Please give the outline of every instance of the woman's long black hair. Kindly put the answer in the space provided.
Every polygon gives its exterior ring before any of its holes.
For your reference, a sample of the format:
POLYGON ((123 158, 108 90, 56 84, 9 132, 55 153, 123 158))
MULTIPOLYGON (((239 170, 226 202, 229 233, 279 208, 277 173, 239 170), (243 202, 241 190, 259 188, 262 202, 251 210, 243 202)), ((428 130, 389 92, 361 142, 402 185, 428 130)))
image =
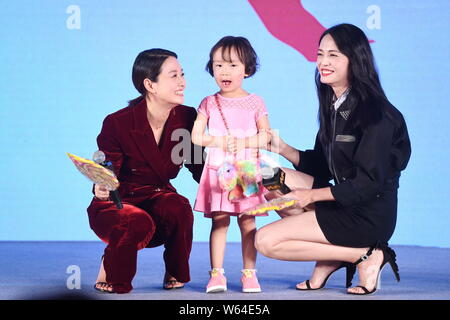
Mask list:
MULTIPOLYGON (((351 88, 345 103, 352 111, 347 123, 352 128, 357 130, 365 127, 380 120, 382 116, 383 108, 386 104, 390 104, 382 88, 376 68, 372 51, 368 39, 362 30, 355 26, 350 24, 340 24, 327 29, 321 36, 319 42, 328 34, 333 38, 339 51, 345 55, 349 60, 348 81, 351 88)), ((315 77, 316 87, 319 100, 319 121, 320 125, 319 134, 320 140, 325 144, 329 144, 331 137, 331 117, 333 106, 334 93, 330 85, 320 83, 320 72, 316 68, 315 77)))
POLYGON ((136 90, 142 95, 128 102, 130 106, 134 105, 144 99, 147 91, 144 86, 143 81, 147 78, 153 82, 157 82, 157 79, 161 71, 161 67, 165 60, 169 57, 173 57, 177 58, 177 55, 173 52, 168 50, 157 48, 146 50, 138 54, 135 60, 132 71, 132 80, 136 90))

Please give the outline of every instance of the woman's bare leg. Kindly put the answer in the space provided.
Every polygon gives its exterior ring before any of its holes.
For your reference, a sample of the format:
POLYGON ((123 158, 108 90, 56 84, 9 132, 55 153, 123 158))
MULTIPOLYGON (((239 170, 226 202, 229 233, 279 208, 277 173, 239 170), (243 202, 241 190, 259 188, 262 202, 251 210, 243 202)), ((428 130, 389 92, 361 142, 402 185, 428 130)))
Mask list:
POLYGON ((337 246, 330 244, 322 232, 317 222, 314 211, 309 211, 299 215, 289 216, 265 226, 258 230, 256 237, 257 250, 269 257, 281 260, 298 261, 325 261, 329 260, 336 261, 344 261, 353 262, 368 250, 361 248, 353 248, 337 246))
POLYGON ((97 289, 105 291, 112 291, 112 285, 108 285, 106 282, 106 274, 103 263, 103 258, 102 258, 100 267, 95 286, 97 289))
MULTIPOLYGON (((288 208, 277 212, 283 219, 261 228, 256 235, 256 248, 264 254, 281 260, 311 261, 317 261, 309 284, 314 288, 320 286, 328 275, 340 265, 342 261, 355 262, 359 257, 367 252, 368 248, 350 248, 331 245, 324 236, 316 220, 314 210, 308 210, 304 214, 300 208, 288 208), (284 238, 275 236, 285 234, 284 238), (287 235, 289 229, 292 236, 287 235)), ((379 268, 383 260, 383 254, 381 250, 374 250, 371 256, 357 266, 360 280, 360 285, 364 286, 370 291, 374 288, 377 279, 379 268)), ((307 175, 288 168, 282 168, 286 173, 286 184, 291 188, 312 188, 313 178, 307 175)), ((266 194, 267 200, 282 196, 281 192, 276 191, 266 194)), ((354 293, 364 293, 361 288, 355 287, 347 290, 354 293)), ((306 283, 302 282, 297 285, 298 288, 306 288, 306 283)))
MULTIPOLYGON (((313 272, 309 280, 310 286, 312 288, 319 288, 323 283, 329 274, 337 269, 341 265, 342 261, 317 261, 314 268, 313 272)), ((295 288, 302 289, 307 289, 306 280, 297 284, 295 288)))
MULTIPOLYGON (((317 261, 312 275, 309 280, 312 288, 319 287, 330 272, 334 271, 342 262, 340 261, 335 261, 325 260, 323 261, 317 261)), ((286 185, 292 189, 298 188, 311 189, 313 184, 314 178, 311 176, 295 170, 287 168, 283 168, 283 170, 286 174, 286 179, 285 181, 286 185)), ((299 208, 297 207, 284 209, 276 212, 283 218, 292 215, 297 215, 310 210, 314 210, 314 205, 311 205, 306 208, 299 208)), ((277 191, 271 192, 266 196, 267 200, 282 196, 282 192, 277 191)), ((301 289, 306 288, 305 281, 296 286, 301 289)))
POLYGON ((297 188, 311 189, 313 185, 314 178, 311 176, 299 171, 288 168, 282 168, 282 169, 285 173, 286 174, 285 183, 288 187, 292 189, 297 188))
MULTIPOLYGON (((312 275, 310 278, 310 285, 314 288, 320 286, 329 273, 336 269, 341 263, 341 261, 317 261, 312 275)), ((313 177, 298 171, 287 168, 283 168, 283 170, 286 174, 286 179, 285 181, 286 185, 292 189, 298 188, 311 189, 313 184, 313 177)), ((276 212, 283 218, 292 215, 302 214, 306 210, 301 208, 295 207, 297 208, 288 208, 276 212)), ((273 191, 266 195, 267 200, 270 200, 274 198, 280 197, 284 194, 278 191, 273 191)), ((306 288, 305 282, 304 282, 297 285, 298 288, 306 288)), ((314 210, 314 205, 310 205, 308 209, 314 210)))
MULTIPOLYGON (((291 215, 263 227, 257 231, 255 241, 256 248, 264 255, 274 259, 293 261, 318 261, 311 278, 312 287, 320 285, 330 272, 335 269, 340 262, 355 262, 362 255, 366 252, 368 248, 352 248, 332 245, 327 240, 318 225, 314 211, 309 211, 304 213, 295 215, 291 215)), ((299 288, 307 287, 303 284, 299 284, 299 288)))
MULTIPOLYGON (((380 267, 383 261, 383 252, 380 249, 374 250, 367 260, 364 261, 357 265, 358 272, 359 276, 359 285, 366 287, 367 290, 372 291, 376 284, 380 267)), ((359 287, 352 287, 347 290, 348 292, 353 293, 360 294, 364 293, 363 289, 359 287)))
POLYGON ((179 281, 174 277, 169 274, 166 269, 164 276, 163 282, 163 286, 165 289, 180 288, 184 287, 184 283, 179 281))

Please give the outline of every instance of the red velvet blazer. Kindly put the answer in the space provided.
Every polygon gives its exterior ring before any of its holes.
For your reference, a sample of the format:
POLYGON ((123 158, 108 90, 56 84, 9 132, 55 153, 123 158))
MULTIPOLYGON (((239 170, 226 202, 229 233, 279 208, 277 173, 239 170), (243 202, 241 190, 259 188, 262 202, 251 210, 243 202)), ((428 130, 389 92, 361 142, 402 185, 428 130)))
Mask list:
POLYGON ((149 194, 162 189, 166 189, 176 192, 175 188, 171 185, 170 180, 176 177, 183 164, 190 170, 195 180, 199 182, 203 168, 203 148, 193 145, 190 140, 190 133, 197 115, 195 108, 179 105, 172 109, 167 120, 158 146, 147 118, 147 109, 146 100, 144 99, 133 106, 129 106, 109 115, 105 118, 101 132, 97 138, 99 150, 104 152, 107 160, 111 161, 120 183, 119 192, 124 201, 136 203, 147 198, 149 194), (177 128, 186 134, 180 136, 178 131, 173 134, 177 128))

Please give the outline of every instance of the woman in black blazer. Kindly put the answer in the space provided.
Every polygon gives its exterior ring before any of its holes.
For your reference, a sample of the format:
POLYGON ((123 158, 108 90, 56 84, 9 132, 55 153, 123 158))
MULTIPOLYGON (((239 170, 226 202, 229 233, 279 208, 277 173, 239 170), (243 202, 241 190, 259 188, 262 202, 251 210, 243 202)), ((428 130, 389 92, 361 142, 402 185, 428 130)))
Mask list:
MULTIPOLYGON (((269 150, 277 152, 293 163, 296 171, 287 169, 286 183, 294 190, 285 196, 298 199, 298 206, 278 212, 284 218, 258 230, 255 241, 257 249, 266 256, 282 260, 301 261, 317 261, 312 278, 296 285, 298 290, 313 290, 322 288, 331 274, 342 267, 347 267, 347 287, 349 287, 357 266, 360 280, 360 286, 348 289, 347 293, 360 295, 376 292, 382 266, 390 262, 398 281, 399 277, 394 252, 387 244, 395 229, 397 210, 397 195, 400 173, 407 165, 411 151, 407 128, 402 115, 387 99, 380 84, 369 42, 363 31, 353 25, 341 24, 326 30, 321 37, 318 52, 316 75, 316 83, 320 106, 319 113, 320 126, 313 150, 300 151, 288 145, 273 132, 269 150), (332 178, 335 184, 330 184, 332 178)), ((271 192, 268 198, 281 196, 276 192, 271 192)))

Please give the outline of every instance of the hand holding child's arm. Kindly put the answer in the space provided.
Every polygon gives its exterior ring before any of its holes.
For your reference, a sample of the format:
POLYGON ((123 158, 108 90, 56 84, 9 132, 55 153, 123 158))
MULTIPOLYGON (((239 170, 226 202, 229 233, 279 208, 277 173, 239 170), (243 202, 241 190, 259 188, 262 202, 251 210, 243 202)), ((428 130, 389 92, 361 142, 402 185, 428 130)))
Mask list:
POLYGON ((197 118, 194 124, 192 131, 192 135, 191 139, 194 144, 206 147, 217 147, 227 151, 227 136, 212 136, 205 133, 206 128, 208 119, 201 113, 198 113, 197 118))
POLYGON ((257 121, 258 132, 255 136, 247 137, 242 139, 238 139, 238 143, 237 141, 239 151, 244 148, 261 149, 267 149, 267 145, 271 142, 271 134, 269 121, 267 116, 263 116, 257 121))

